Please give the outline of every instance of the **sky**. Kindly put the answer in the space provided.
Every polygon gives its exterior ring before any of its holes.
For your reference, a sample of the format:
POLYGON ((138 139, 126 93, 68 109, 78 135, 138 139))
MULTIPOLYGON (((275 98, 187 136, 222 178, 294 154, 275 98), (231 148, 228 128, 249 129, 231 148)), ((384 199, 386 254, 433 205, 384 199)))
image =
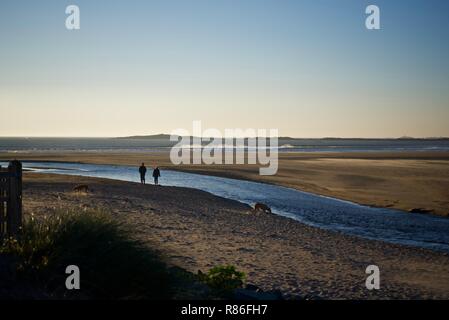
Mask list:
POLYGON ((281 136, 308 137, 394 137, 406 136, 425 137, 449 136, 449 0, 309 0, 128 0, 63 1, 1 0, 0 5, 0 136, 47 136, 100 137, 168 133, 180 127, 192 131, 192 121, 201 120, 203 128, 231 129, 235 128, 278 129, 281 136), (372 3, 380 8, 381 30, 367 30, 365 26, 365 8, 372 3), (67 5, 79 5, 81 30, 67 30, 65 26, 67 5))

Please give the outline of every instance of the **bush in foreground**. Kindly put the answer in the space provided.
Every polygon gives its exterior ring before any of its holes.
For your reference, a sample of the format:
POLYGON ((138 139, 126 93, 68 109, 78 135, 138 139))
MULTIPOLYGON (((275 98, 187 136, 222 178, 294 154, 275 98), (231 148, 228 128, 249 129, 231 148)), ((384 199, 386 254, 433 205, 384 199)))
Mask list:
POLYGON ((237 289, 242 287, 246 275, 242 272, 237 271, 235 267, 231 265, 226 266, 217 266, 209 270, 206 274, 199 272, 198 275, 199 280, 203 282, 209 286, 213 290, 216 295, 226 297, 232 295, 233 290, 237 289))

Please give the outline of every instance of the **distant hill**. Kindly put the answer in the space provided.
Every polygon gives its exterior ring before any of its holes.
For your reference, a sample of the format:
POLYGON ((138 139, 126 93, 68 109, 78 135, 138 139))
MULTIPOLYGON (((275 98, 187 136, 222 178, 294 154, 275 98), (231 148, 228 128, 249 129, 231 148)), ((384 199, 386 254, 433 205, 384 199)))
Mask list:
POLYGON ((449 138, 449 137, 432 137, 418 138, 406 136, 404 136, 402 137, 396 138, 399 140, 448 140, 449 138))
POLYGON ((170 135, 168 134, 156 134, 154 135, 139 135, 123 137, 118 137, 115 139, 137 139, 154 140, 168 140, 170 139, 170 135))
MULTIPOLYGON (((407 136, 403 136, 398 138, 344 138, 334 137, 312 138, 297 138, 286 136, 282 136, 278 137, 279 140, 288 141, 314 140, 449 140, 449 137, 434 137, 416 138, 407 136)), ((133 136, 119 137, 114 139, 121 139, 140 140, 138 139, 147 140, 170 140, 170 134, 156 134, 152 135, 137 135, 133 136)))

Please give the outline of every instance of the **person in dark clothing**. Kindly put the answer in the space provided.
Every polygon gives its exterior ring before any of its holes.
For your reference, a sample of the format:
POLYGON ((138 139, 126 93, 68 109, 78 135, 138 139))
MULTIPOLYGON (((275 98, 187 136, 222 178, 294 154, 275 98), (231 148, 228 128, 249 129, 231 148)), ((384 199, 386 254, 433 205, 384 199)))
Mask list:
POLYGON ((147 169, 146 168, 143 162, 139 168, 140 177, 142 185, 143 184, 145 184, 145 177, 147 169))
POLYGON ((160 171, 158 167, 156 167, 153 171, 154 184, 157 185, 158 185, 158 179, 161 175, 160 176, 160 171))

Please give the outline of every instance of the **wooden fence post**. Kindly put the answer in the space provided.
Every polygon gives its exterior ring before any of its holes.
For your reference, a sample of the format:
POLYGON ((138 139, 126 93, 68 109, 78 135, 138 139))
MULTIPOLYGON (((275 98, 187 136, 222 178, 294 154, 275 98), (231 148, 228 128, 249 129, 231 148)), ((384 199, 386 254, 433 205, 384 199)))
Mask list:
MULTIPOLYGON (((2 178, 0 174, 0 241, 1 241, 6 231, 5 228, 6 219, 5 218, 6 216, 4 204, 4 199, 6 196, 6 191, 4 181, 7 181, 6 178, 2 178)), ((0 173, 2 172, 2 167, 0 164, 0 173)))
POLYGON ((9 192, 9 202, 7 208, 7 233, 9 237, 14 237, 18 236, 21 230, 22 226, 22 165, 19 161, 15 160, 11 161, 8 167, 8 172, 13 176, 10 177, 9 192))

